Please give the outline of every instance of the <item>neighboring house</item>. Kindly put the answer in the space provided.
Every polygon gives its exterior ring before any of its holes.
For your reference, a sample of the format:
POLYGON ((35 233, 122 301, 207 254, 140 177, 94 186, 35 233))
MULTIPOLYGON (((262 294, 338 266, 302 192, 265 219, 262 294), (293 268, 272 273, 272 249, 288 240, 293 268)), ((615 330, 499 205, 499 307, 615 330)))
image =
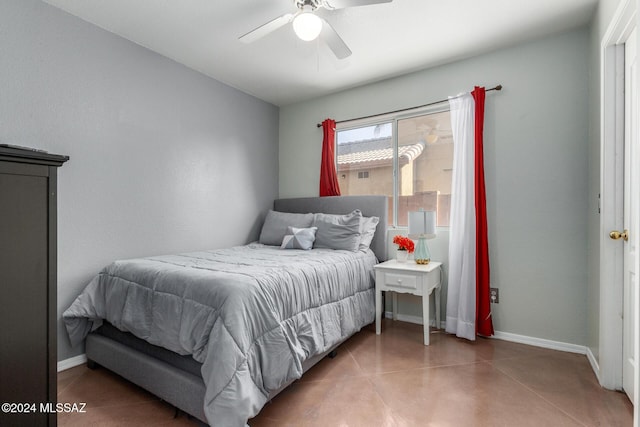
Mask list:
MULTIPOLYGON (((398 149, 398 219, 399 225, 406 225, 407 211, 421 209, 438 211, 438 226, 445 226, 449 225, 449 213, 451 189, 451 168, 453 149, 451 138, 442 138, 438 141, 430 144, 423 140, 401 143, 398 149)), ((390 213, 393 208, 392 204, 393 188, 393 141, 391 137, 346 142, 337 145, 338 182, 343 195, 377 194, 390 196, 390 213)))

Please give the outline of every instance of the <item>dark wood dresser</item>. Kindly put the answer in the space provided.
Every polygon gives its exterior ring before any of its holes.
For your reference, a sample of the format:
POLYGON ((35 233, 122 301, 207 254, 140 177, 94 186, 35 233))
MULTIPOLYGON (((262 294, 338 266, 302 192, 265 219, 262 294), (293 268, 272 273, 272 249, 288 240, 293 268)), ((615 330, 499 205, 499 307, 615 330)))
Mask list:
POLYGON ((39 151, 0 144, 0 402, 3 406, 0 412, 0 426, 56 426, 55 406, 56 402, 57 352, 57 213, 57 170, 69 157, 39 151))

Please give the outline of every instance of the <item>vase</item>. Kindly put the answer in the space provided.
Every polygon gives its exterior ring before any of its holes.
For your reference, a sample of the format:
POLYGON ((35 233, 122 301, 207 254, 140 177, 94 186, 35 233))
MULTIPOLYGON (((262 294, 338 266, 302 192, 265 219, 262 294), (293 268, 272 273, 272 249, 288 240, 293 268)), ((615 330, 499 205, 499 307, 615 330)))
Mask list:
POLYGON ((398 249, 396 253, 396 258, 398 262, 406 262, 408 258, 408 251, 406 250, 402 250, 398 249))
POLYGON ((421 236, 419 239, 415 249, 414 257, 415 263, 424 265, 429 264, 430 260, 430 253, 425 238, 421 236))

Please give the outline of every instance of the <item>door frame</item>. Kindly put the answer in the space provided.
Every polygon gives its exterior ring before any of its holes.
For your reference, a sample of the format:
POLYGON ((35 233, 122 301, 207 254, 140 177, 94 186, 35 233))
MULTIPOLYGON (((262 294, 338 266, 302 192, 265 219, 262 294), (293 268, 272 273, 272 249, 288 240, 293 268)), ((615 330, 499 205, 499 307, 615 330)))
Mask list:
POLYGON ((624 168, 624 43, 637 24, 636 11, 636 0, 622 0, 609 24, 600 44, 600 149, 600 228, 599 232, 600 262, 600 276, 599 355, 596 373, 602 386, 611 389, 622 389, 623 297, 623 246, 609 238, 609 231, 619 229, 623 226, 624 168))

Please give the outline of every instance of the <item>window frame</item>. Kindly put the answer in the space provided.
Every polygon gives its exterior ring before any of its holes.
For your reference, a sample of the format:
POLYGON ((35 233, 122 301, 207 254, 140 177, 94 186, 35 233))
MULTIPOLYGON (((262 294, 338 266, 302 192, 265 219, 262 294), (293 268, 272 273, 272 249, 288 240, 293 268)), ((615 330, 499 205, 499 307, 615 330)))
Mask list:
MULTIPOLYGON (((399 113, 381 114, 377 116, 364 119, 349 120, 336 124, 336 137, 334 141, 334 150, 336 170, 338 166, 338 143, 337 134, 340 132, 390 123, 392 127, 393 166, 392 177, 393 186, 392 205, 393 203, 392 212, 393 221, 390 227, 397 228, 401 228, 398 224, 398 206, 399 202, 398 187, 398 179, 399 165, 398 152, 399 148, 398 137, 398 122, 402 120, 414 118, 420 116, 441 113, 451 110, 448 101, 443 103, 426 107, 419 108, 407 112, 399 113)), ((449 226, 437 226, 443 228, 449 228, 449 226)))

